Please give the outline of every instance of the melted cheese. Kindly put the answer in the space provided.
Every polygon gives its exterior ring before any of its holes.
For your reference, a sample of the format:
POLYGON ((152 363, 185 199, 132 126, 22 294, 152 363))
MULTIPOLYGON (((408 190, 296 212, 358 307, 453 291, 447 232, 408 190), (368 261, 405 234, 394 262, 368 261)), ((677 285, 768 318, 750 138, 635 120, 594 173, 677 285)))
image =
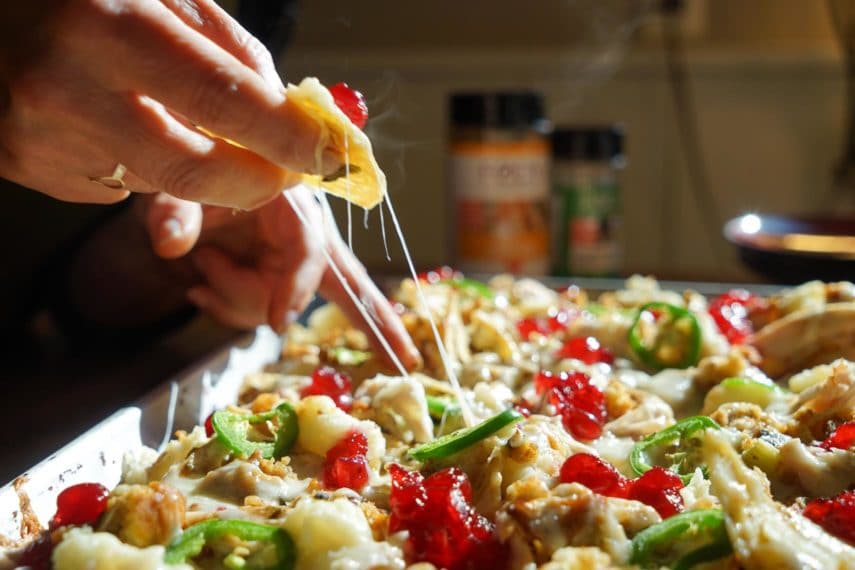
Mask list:
POLYGON ((144 548, 139 548, 123 543, 114 535, 104 532, 92 532, 87 526, 69 530, 54 551, 52 559, 54 570, 192 570, 192 567, 185 564, 175 565, 168 565, 163 560, 165 550, 164 546, 151 546, 144 548))
POLYGON ((309 186, 318 188, 365 208, 372 208, 380 203, 386 193, 386 177, 375 160, 370 140, 337 106, 330 92, 315 78, 306 78, 298 85, 289 84, 286 90, 286 96, 289 102, 301 109, 321 126, 321 140, 318 145, 319 153, 327 148, 333 148, 341 151, 346 170, 346 176, 329 180, 320 175, 302 174, 303 180, 309 186))
POLYGON ((361 509, 347 498, 337 498, 331 501, 303 497, 288 514, 284 521, 283 526, 295 542, 297 553, 296 570, 320 570, 338 568, 360 568, 369 566, 354 566, 349 560, 346 564, 343 558, 349 558, 351 553, 359 553, 361 558, 371 560, 373 566, 399 568, 403 565, 403 555, 399 549, 388 544, 374 543, 371 529, 361 509))

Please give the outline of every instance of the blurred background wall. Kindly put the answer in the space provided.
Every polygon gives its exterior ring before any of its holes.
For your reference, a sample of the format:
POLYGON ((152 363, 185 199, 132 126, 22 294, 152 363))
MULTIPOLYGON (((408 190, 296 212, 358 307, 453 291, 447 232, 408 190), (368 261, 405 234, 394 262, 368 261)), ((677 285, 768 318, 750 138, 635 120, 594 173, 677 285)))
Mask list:
MULTIPOLYGON (((303 0, 294 41, 280 57, 280 67, 287 80, 314 74, 327 83, 345 81, 366 93, 372 117, 367 128, 390 183, 390 192, 418 266, 429 267, 445 261, 447 97, 452 91, 530 88, 543 92, 554 125, 621 122, 625 125, 628 166, 622 176, 624 223, 625 272, 655 273, 664 277, 746 281, 753 275, 741 266, 719 230, 726 219, 746 211, 804 213, 844 207, 832 190, 832 169, 842 149, 846 121, 843 65, 826 2, 809 0, 687 0, 677 18, 680 42, 696 111, 697 139, 717 212, 701 207, 686 165, 685 141, 678 127, 686 118, 675 107, 666 61, 659 2, 623 0, 434 0, 430 3, 395 0, 303 0)), ((370 215, 368 232, 362 229, 362 211, 354 212, 354 245, 360 258, 375 272, 398 272, 404 265, 395 240, 390 238, 392 261, 385 260, 377 212, 370 215)))

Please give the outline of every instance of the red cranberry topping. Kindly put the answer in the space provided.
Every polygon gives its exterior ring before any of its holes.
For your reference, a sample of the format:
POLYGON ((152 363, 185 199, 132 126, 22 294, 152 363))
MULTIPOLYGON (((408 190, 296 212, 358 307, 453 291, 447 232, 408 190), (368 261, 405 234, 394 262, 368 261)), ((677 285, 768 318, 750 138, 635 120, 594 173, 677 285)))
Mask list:
POLYGON ((403 530, 408 530, 407 558, 410 563, 425 561, 449 570, 464 570, 480 568, 504 568, 506 564, 506 550, 496 539, 493 525, 470 505, 472 489, 467 477, 459 468, 449 468, 424 478, 421 474, 393 464, 388 467, 392 480, 390 499, 391 515, 389 521, 389 531, 393 533, 403 530))
POLYGON ((816 499, 809 502, 803 512, 804 516, 820 526, 829 533, 855 546, 855 490, 848 490, 832 498, 816 499))
POLYGON ((352 389, 351 380, 348 375, 340 372, 331 367, 323 366, 318 368, 312 373, 311 384, 302 390, 301 395, 303 397, 315 395, 325 395, 330 397, 335 402, 336 406, 345 411, 350 411, 352 403, 352 389))
POLYGON ((368 467, 365 455, 368 449, 366 436, 361 432, 355 430, 350 432, 340 441, 327 451, 323 469, 323 479, 325 487, 329 489, 334 489, 345 487, 358 491, 363 488, 368 481, 368 467))
POLYGON ((32 570, 50 570, 52 567, 51 559, 54 547, 50 533, 44 533, 35 540, 29 543, 15 563, 20 567, 27 567, 32 570))
POLYGON ((52 520, 52 526, 94 524, 107 507, 107 501, 109 493, 108 489, 99 483, 82 483, 65 488, 57 497, 57 511, 52 520))
POLYGON ((549 403, 553 405, 560 416, 565 429, 575 437, 588 440, 595 439, 601 435, 607 414, 604 395, 602 391, 590 384, 590 378, 582 372, 559 372, 557 375, 547 371, 541 371, 535 377, 534 382, 537 393, 541 394, 547 393, 549 403))
POLYGON ((519 320, 516 325, 520 337, 524 340, 530 340, 535 333, 545 336, 547 336, 561 332, 565 330, 572 320, 574 316, 570 311, 564 310, 559 310, 546 317, 529 317, 519 320))
POLYGON ((419 280, 426 282, 430 284, 434 284, 442 280, 459 279, 463 277, 463 273, 448 266, 443 266, 427 271, 418 273, 417 276, 419 280))
POLYGON ((351 88, 344 82, 336 84, 329 88, 335 102, 339 108, 358 128, 363 129, 368 119, 368 110, 367 105, 363 96, 360 92, 351 88))
POLYGON ((820 445, 823 449, 830 450, 835 448, 840 449, 847 450, 855 446, 855 421, 850 421, 837 427, 820 445))
POLYGON ((561 467, 560 474, 561 483, 570 483, 575 482, 584 485, 594 492, 606 496, 623 498, 627 496, 629 481, 611 465, 594 455, 584 453, 579 453, 568 458, 561 467))
POLYGON ((750 311, 762 301, 758 297, 744 290, 734 289, 714 299, 710 304, 708 310, 719 330, 728 340, 732 344, 742 344, 753 332, 753 325, 749 318, 750 311))
POLYGON ((657 465, 636 479, 632 480, 629 489, 628 498, 642 502, 654 508, 660 515, 664 519, 679 513, 683 507, 683 501, 679 491, 684 487, 682 481, 678 475, 657 465))
POLYGON ((590 336, 586 337, 575 337, 564 342, 563 346, 554 354, 558 358, 570 358, 582 361, 587 364, 603 363, 614 364, 614 354, 606 348, 601 346, 598 340, 593 337, 590 336))
POLYGON ((213 411, 212 413, 208 415, 204 422, 204 426, 206 435, 210 437, 214 436, 215 432, 212 421, 214 413, 213 411))

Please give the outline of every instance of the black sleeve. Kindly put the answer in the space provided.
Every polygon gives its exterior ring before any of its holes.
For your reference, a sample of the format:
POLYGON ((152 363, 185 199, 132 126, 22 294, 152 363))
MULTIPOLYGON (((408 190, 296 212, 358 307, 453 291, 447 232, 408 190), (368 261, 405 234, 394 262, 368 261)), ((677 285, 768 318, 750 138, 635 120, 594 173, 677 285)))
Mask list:
POLYGON ((276 58, 292 39, 299 13, 299 0, 243 0, 238 3, 237 19, 243 24, 245 28, 262 42, 276 58))

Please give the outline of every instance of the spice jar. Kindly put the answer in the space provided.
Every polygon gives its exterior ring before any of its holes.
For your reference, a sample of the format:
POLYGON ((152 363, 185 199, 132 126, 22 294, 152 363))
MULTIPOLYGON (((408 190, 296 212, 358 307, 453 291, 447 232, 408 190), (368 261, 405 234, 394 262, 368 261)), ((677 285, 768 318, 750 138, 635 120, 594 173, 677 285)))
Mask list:
POLYGON ((549 266, 549 217, 548 212, 550 147, 548 135, 550 124, 545 120, 541 95, 531 92, 457 94, 452 96, 450 108, 451 120, 450 139, 449 180, 451 215, 453 222, 450 226, 450 253, 455 265, 464 271, 480 273, 512 272, 518 274, 545 274, 549 266))
POLYGON ((552 187, 553 273, 557 275, 594 276, 618 276, 622 263, 622 249, 620 239, 621 213, 618 174, 625 164, 623 152, 623 133, 621 128, 616 126, 557 129, 552 136, 553 159, 552 170, 552 187))

